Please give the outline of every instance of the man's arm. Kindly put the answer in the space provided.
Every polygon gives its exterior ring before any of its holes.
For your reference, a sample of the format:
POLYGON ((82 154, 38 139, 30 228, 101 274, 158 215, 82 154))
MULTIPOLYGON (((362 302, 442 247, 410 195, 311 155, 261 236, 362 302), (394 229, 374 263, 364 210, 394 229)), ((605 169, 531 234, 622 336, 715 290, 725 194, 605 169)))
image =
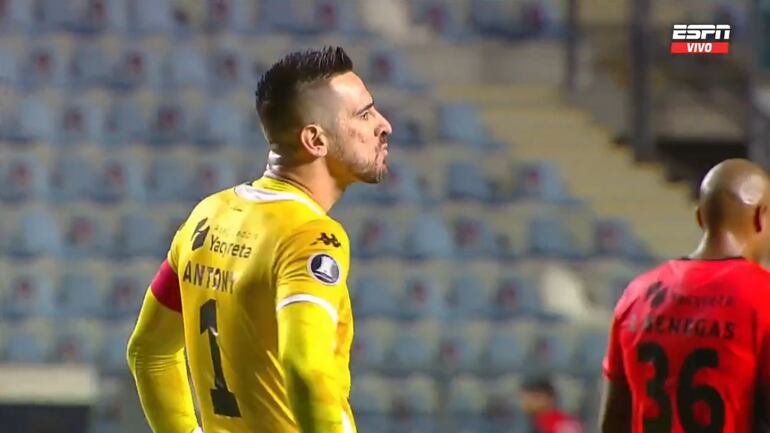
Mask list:
POLYGON ((288 397, 296 421, 302 433, 343 433, 345 429, 343 419, 343 397, 337 377, 335 354, 338 308, 343 297, 347 295, 346 277, 349 260, 349 248, 347 236, 339 224, 331 220, 324 219, 307 223, 283 240, 276 253, 276 279, 277 283, 276 304, 278 322, 279 356, 284 372, 288 397))
POLYGON ((628 385, 624 382, 614 382, 609 380, 605 380, 604 390, 600 410, 599 420, 601 433, 629 433, 631 430, 631 394, 628 385))
POLYGON ((191 392, 187 375, 184 353, 184 333, 182 317, 178 308, 179 289, 175 274, 168 264, 164 262, 146 294, 137 323, 128 344, 127 355, 130 370, 135 380, 142 407, 152 430, 156 433, 191 433, 199 427, 194 411, 191 392))

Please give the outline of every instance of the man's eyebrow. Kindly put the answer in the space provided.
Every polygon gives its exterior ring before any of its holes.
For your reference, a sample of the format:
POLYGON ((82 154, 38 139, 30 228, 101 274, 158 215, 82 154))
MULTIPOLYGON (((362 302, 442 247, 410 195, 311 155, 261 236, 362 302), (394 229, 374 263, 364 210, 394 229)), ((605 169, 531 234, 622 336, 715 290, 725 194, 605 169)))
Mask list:
POLYGON ((355 114, 357 116, 372 108, 374 105, 374 100, 364 107, 358 110, 355 114))

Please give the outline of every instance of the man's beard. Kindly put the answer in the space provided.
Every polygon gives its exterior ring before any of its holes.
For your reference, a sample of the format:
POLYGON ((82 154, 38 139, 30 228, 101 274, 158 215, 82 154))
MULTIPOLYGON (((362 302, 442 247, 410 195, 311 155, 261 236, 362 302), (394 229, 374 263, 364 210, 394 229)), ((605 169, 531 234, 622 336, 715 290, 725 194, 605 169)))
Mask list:
POLYGON ((366 161, 362 159, 357 159, 353 154, 347 155, 344 150, 336 146, 331 149, 336 155, 341 163, 346 166, 348 171, 356 181, 368 184, 378 184, 383 181, 387 172, 387 167, 383 161, 382 166, 378 166, 377 161, 379 154, 373 161, 366 161))

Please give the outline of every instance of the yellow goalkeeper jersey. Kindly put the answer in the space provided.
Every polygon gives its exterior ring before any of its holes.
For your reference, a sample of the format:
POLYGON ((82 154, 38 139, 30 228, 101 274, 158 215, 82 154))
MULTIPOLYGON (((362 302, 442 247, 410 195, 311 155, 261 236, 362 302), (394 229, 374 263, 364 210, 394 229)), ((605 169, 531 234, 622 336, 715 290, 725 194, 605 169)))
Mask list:
POLYGON ((208 197, 197 206, 175 236, 168 255, 168 263, 178 276, 187 356, 205 433, 293 433, 298 431, 290 406, 278 353, 279 337, 277 323, 278 311, 293 303, 308 302, 319 305, 336 324, 336 339, 334 343, 335 371, 328 373, 336 377, 342 399, 344 431, 356 431, 348 399, 350 388, 349 354, 353 337, 353 319, 346 281, 349 267, 349 241, 343 227, 329 216, 303 191, 285 182, 264 177, 250 184, 244 184, 208 197))

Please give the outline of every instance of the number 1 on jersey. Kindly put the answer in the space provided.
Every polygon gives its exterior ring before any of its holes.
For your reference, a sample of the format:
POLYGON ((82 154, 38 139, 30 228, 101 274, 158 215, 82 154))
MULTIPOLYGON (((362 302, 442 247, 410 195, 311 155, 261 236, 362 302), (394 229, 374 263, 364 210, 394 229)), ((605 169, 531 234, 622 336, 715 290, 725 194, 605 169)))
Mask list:
POLYGON ((217 339, 218 335, 216 303, 215 299, 210 299, 201 306, 200 313, 200 330, 201 334, 208 331, 209 342, 214 372, 214 376, 215 388, 211 390, 212 403, 215 414, 224 416, 235 417, 240 417, 241 415, 235 396, 227 387, 221 363, 221 354, 217 339))

